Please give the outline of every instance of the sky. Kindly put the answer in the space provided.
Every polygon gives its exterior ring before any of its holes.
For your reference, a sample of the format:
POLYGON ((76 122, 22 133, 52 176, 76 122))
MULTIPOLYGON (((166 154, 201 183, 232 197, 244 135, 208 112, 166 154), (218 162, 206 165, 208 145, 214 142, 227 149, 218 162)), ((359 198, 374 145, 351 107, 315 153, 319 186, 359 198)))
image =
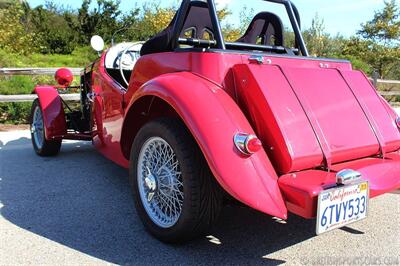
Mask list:
MULTIPOLYGON (((292 0, 296 5, 299 10, 302 20, 302 28, 308 28, 316 14, 324 21, 325 31, 333 35, 340 34, 347 37, 353 36, 360 28, 360 24, 372 19, 375 11, 383 8, 384 4, 384 0, 333 0, 329 1, 325 0, 292 0)), ((264 4, 261 0, 216 0, 220 7, 227 5, 233 12, 233 16, 238 16, 243 7, 243 3, 252 7, 257 11, 261 11, 264 4)), ((167 5, 172 3, 176 3, 177 0, 121 0, 121 9, 126 12, 133 8, 136 3, 140 5, 145 2, 159 2, 163 5, 167 5)), ((74 8, 78 8, 81 4, 83 0, 53 0, 54 3, 74 8)), ((29 4, 34 7, 45 3, 45 0, 28 0, 29 4)))

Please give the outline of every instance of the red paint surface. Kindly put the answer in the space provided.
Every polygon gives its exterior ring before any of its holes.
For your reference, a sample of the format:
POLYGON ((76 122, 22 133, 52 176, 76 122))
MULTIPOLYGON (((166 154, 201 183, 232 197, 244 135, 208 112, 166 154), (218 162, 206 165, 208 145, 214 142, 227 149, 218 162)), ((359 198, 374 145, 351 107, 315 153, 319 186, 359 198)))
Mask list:
POLYGON ((121 131, 124 115, 124 111, 123 107, 124 101, 124 96, 125 92, 121 86, 110 77, 106 71, 104 63, 106 54, 104 53, 100 59, 94 67, 94 71, 92 76, 93 82, 92 89, 96 96, 92 107, 92 111, 95 122, 93 130, 98 133, 93 137, 93 143, 98 150, 107 158, 124 167, 128 167, 128 161, 122 154, 120 143, 121 131))
POLYGON ((254 126, 278 172, 284 173, 316 167, 322 164, 323 158, 321 150, 316 139, 312 128, 299 102, 286 79, 278 67, 274 66, 264 66, 243 64, 234 67, 234 71, 240 106, 254 126))
MULTIPOLYGON (((379 144, 366 116, 349 88, 336 69, 322 69, 298 68, 284 67, 281 69, 292 85, 302 104, 306 109, 307 114, 312 121, 314 129, 321 144, 326 146, 325 155, 329 157, 332 164, 349 160, 357 159, 378 154, 379 150, 379 144)), ((380 104, 379 98, 375 97, 375 104, 380 104)))
MULTIPOLYGON (((186 125, 199 145, 215 177, 227 192, 250 207, 281 218, 286 218, 287 211, 281 192, 282 191, 289 210, 305 217, 312 217, 316 210, 315 197, 325 184, 332 184, 335 174, 313 169, 319 166, 326 166, 335 171, 348 167, 361 172, 370 181, 372 197, 398 187, 400 158, 392 153, 400 147, 400 138, 398 130, 394 125, 394 115, 359 72, 353 72, 349 63, 336 62, 274 56, 266 56, 265 61, 270 60, 270 65, 249 64, 249 55, 229 53, 173 52, 143 56, 137 63, 132 73, 130 84, 127 93, 104 70, 104 54, 94 67, 93 80, 93 91, 97 94, 92 109, 94 120, 93 130, 98 134, 93 138, 96 148, 108 158, 127 168, 130 147, 123 147, 124 138, 133 138, 137 131, 140 116, 123 123, 133 109, 144 102, 144 97, 157 97, 170 105, 186 125), (265 148, 250 157, 240 156, 233 143, 233 135, 239 132, 256 134, 263 142, 265 148), (383 152, 388 159, 363 159, 379 155, 383 152), (290 172, 299 171, 294 179, 290 172)), ((157 106, 152 106, 156 115, 172 115, 162 113, 157 106)))
POLYGON ((67 128, 63 106, 62 102, 57 90, 51 86, 36 86, 34 91, 38 96, 39 102, 42 109, 44 123, 45 129, 45 136, 47 140, 56 139, 61 139, 67 132, 67 128))
POLYGON ((371 198, 378 196, 385 193, 393 191, 400 188, 400 156, 398 152, 387 154, 387 159, 373 158, 367 158, 344 163, 335 165, 330 173, 318 170, 309 170, 285 175, 279 178, 279 185, 285 198, 289 211, 306 218, 314 218, 316 215, 318 194, 323 190, 336 185, 336 172, 346 169, 352 169, 361 173, 363 179, 369 181, 370 193, 371 198))
MULTIPOLYGON (((231 97, 222 89, 214 84, 188 72, 182 72, 161 76, 149 82, 138 91, 136 95, 138 99, 147 95, 154 95, 165 100, 175 109, 195 138, 201 149, 214 175, 225 190, 237 199, 255 209, 284 219, 288 216, 277 182, 277 175, 264 151, 259 152, 250 157, 243 157, 237 150, 233 142, 233 136, 239 132, 254 133, 246 118, 231 97)), ((131 104, 134 105, 136 97, 131 104)))
POLYGON ((69 69, 65 68, 61 68, 57 70, 55 74, 55 79, 56 81, 60 86, 67 87, 71 85, 73 81, 73 75, 71 71, 69 69))

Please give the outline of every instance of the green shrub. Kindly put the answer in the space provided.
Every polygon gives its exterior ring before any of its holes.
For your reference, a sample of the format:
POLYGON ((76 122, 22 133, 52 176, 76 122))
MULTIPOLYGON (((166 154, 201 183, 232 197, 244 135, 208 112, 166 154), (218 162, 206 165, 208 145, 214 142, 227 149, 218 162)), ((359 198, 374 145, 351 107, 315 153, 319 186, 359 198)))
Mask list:
MULTIPOLYGON (((0 77, 0 95, 12 95, 27 94, 31 94, 34 89, 36 85, 56 85, 55 79, 51 76, 7 76, 5 77, 0 77)), ((75 77, 75 79, 72 85, 79 85, 79 77, 75 77)))
POLYGON ((27 76, 15 76, 11 77, 1 77, 0 80, 0 95, 27 94, 31 93, 33 88, 32 85, 32 78, 27 76))
POLYGON ((32 103, 0 103, 0 123, 9 124, 25 124, 29 123, 29 120, 31 108, 32 103))
POLYGON ((33 53, 29 55, 22 55, 5 51, 0 49, 0 67, 77 67, 75 68, 83 67, 95 60, 98 56, 96 52, 89 47, 79 47, 74 50, 71 55, 49 54, 45 54, 33 53))

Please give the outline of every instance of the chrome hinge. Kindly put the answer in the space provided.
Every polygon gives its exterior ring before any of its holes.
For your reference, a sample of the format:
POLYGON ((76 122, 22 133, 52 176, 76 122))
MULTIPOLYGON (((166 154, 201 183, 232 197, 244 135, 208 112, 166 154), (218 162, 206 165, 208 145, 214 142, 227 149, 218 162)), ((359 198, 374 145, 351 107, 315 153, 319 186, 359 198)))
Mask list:
POLYGON ((264 59, 264 57, 259 55, 253 55, 249 57, 249 61, 250 63, 263 64, 272 64, 272 60, 270 59, 264 59))
POLYGON ((320 63, 320 68, 330 68, 330 65, 327 63, 320 63))
POLYGON ((263 56, 253 55, 249 57, 249 62, 251 63, 264 64, 264 60, 263 56))

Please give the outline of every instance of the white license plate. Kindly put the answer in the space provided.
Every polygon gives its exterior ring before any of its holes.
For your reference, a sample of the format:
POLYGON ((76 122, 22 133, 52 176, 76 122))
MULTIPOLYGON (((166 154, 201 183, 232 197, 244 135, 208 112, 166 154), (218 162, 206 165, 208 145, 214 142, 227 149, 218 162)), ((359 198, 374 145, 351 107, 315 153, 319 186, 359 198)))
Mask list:
POLYGON ((367 218, 369 192, 369 188, 367 180, 358 183, 350 185, 335 188, 323 191, 319 194, 316 231, 317 235, 339 228, 354 222, 367 218))

